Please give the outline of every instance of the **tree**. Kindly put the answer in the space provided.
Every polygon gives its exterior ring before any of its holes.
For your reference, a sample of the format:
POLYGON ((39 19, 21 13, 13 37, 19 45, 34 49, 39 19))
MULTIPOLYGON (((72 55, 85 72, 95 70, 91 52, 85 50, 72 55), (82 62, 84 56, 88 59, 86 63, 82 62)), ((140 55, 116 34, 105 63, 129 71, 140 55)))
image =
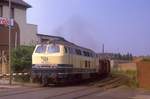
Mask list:
POLYGON ((130 52, 129 56, 130 60, 133 60, 133 56, 130 52))
POLYGON ((11 62, 12 65, 12 68, 13 72, 30 72, 32 64, 32 55, 34 47, 32 46, 21 46, 12 50, 12 58, 11 56, 12 62, 11 60, 12 64, 11 62))

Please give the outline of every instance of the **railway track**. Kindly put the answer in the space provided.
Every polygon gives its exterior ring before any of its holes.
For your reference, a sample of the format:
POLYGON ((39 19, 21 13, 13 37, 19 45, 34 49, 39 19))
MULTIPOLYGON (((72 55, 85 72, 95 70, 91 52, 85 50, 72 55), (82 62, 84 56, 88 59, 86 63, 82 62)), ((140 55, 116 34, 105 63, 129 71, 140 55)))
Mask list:
POLYGON ((27 94, 33 92, 41 91, 46 90, 48 90, 48 87, 47 89, 40 87, 33 87, 31 88, 25 88, 21 89, 23 88, 18 88, 14 90, 15 89, 11 89, 3 91, 0 92, 0 97, 10 96, 22 94, 27 94))
POLYGON ((109 88, 116 87, 125 83, 128 79, 126 76, 121 75, 117 76, 119 75, 113 75, 112 77, 112 74, 110 78, 109 76, 108 78, 101 81, 95 84, 95 86, 102 87, 107 87, 105 88, 109 87, 107 88, 111 87, 109 88))
MULTIPOLYGON (((65 97, 65 99, 69 97, 71 97, 71 99, 76 99, 89 96, 90 95, 100 92, 104 91, 108 89, 116 87, 122 85, 125 81, 124 77, 120 76, 110 76, 106 78, 99 81, 89 83, 89 84, 82 85, 80 86, 85 86, 85 87, 78 89, 74 89, 70 91, 67 91, 56 94, 58 93, 56 93, 49 96, 47 96, 43 99, 50 99, 54 98, 57 99, 58 97, 58 99, 62 97, 65 97)), ((28 95, 30 93, 34 93, 38 92, 47 91, 55 89, 55 87, 51 88, 51 87, 46 88, 40 87, 32 87, 30 88, 26 88, 23 90, 19 88, 16 89, 8 92, 9 91, 4 91, 0 93, 0 98, 3 97, 10 96, 21 95, 23 94, 28 95)), ((57 86, 56 88, 58 88, 57 86)))
POLYGON ((58 98, 63 97, 67 96, 66 97, 70 95, 71 96, 76 96, 70 99, 78 99, 84 97, 86 97, 93 94, 104 91, 108 89, 117 87, 123 84, 124 84, 127 79, 122 78, 125 76, 119 76, 117 77, 113 76, 109 76, 109 77, 98 82, 94 83, 94 85, 90 87, 77 90, 68 92, 66 92, 59 94, 51 96, 44 98, 45 99, 51 99, 53 98, 58 99, 56 98, 60 99, 58 98))

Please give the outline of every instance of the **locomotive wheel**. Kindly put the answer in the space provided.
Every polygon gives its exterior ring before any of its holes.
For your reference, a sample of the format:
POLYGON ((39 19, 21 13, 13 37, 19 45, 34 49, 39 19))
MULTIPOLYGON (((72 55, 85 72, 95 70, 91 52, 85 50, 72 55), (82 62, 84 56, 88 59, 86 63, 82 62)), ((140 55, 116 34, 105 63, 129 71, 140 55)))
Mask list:
POLYGON ((48 77, 42 77, 41 82, 41 86, 43 87, 47 87, 48 85, 48 77))

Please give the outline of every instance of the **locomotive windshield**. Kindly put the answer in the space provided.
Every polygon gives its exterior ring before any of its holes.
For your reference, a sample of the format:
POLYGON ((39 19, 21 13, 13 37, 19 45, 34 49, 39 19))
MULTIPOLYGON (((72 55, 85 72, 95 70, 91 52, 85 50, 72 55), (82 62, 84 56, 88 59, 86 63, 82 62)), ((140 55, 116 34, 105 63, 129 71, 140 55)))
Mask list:
POLYGON ((60 49, 58 45, 50 44, 48 47, 48 53, 56 53, 60 52, 60 49))
POLYGON ((35 53, 45 53, 46 51, 46 45, 41 45, 37 47, 35 53))

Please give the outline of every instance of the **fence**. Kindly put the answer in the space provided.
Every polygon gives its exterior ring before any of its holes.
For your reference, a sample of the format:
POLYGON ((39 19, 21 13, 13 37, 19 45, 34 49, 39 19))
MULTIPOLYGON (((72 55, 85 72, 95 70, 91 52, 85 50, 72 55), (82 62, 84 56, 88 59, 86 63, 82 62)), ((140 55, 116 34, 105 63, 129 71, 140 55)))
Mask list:
MULTIPOLYGON (((20 76, 25 75, 30 75, 30 73, 13 73, 12 76, 18 76, 16 75, 20 76)), ((0 74, 0 78, 6 77, 6 78, 10 76, 10 74, 0 74)))

